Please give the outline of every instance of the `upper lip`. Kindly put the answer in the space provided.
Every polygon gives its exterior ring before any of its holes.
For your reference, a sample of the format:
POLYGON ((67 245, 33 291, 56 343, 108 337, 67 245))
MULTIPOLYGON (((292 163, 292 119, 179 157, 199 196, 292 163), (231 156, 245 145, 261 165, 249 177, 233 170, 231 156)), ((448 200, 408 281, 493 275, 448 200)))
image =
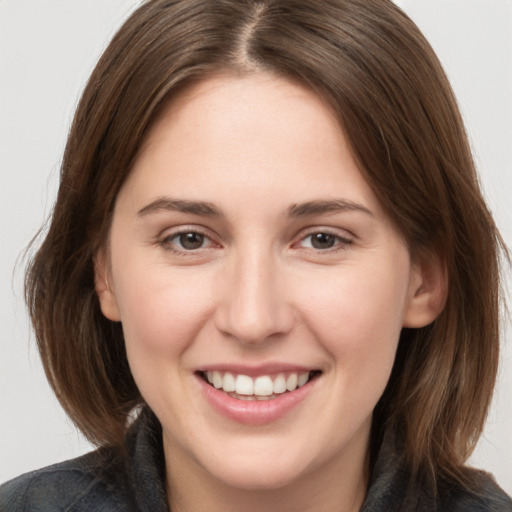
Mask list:
POLYGON ((318 368, 309 366, 286 363, 274 362, 257 365, 237 364, 230 363, 224 364, 211 364, 199 367, 197 372, 202 373, 210 371, 229 372, 235 374, 240 374, 252 377, 290 372, 295 372, 300 373, 318 370, 318 368))

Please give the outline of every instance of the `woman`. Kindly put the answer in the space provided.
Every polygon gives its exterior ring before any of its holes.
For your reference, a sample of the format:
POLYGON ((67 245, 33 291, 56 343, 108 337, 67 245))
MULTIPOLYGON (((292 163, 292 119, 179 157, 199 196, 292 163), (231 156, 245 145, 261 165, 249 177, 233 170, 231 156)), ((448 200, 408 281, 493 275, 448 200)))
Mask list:
POLYGON ((512 502, 488 476, 463 466, 482 428, 492 393, 498 359, 499 257, 501 238, 481 196, 464 130, 451 90, 438 61, 414 24, 389 1, 164 1, 145 2, 122 27, 95 68, 77 111, 63 161, 60 188, 49 231, 27 274, 27 298, 48 378, 66 411, 83 432, 100 447, 96 452, 6 483, 0 494, 4 509, 129 510, 512 510, 512 502))

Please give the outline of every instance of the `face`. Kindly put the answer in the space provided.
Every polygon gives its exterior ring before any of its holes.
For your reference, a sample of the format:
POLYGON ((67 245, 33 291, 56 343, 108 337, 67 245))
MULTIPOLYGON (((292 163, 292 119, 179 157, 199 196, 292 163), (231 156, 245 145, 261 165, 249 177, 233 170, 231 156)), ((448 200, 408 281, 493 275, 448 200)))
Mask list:
POLYGON ((167 463, 226 485, 244 489, 273 489, 343 471, 364 474, 372 412, 388 381, 402 325, 419 325, 430 320, 421 305, 423 285, 421 269, 411 263, 408 250, 359 171, 338 123, 320 100, 303 87, 262 73, 244 78, 214 78, 198 84, 176 99, 153 129, 117 199, 106 258, 99 255, 98 293, 105 316, 122 322, 130 368, 142 394, 162 424, 167 463), (108 286, 102 287, 103 277, 108 277, 108 286))

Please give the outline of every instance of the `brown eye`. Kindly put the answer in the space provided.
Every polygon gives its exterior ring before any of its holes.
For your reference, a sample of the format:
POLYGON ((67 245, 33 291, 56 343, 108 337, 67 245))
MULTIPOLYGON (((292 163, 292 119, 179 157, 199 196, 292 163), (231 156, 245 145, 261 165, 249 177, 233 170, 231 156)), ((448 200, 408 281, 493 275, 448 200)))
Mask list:
POLYGON ((345 237, 326 231, 316 231, 309 234, 301 239, 297 246, 304 248, 317 251, 320 253, 323 252, 330 253, 330 252, 348 248, 352 243, 352 239, 345 237))
POLYGON ((315 233, 310 235, 311 239, 311 246, 316 249, 329 249, 335 246, 337 240, 336 236, 326 233, 315 233))
POLYGON ((183 249, 188 250, 195 250, 201 248, 204 244, 205 240, 205 236, 199 233, 193 232, 189 232, 187 233, 183 233, 179 234, 176 238, 178 243, 183 249))

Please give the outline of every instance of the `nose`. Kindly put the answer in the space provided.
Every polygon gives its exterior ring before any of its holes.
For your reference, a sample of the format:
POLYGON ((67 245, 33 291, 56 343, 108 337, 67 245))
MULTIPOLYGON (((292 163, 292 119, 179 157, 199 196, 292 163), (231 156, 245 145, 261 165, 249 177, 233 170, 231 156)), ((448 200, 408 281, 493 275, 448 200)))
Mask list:
POLYGON ((253 253, 235 256, 230 264, 226 266, 221 287, 221 296, 216 311, 216 327, 224 334, 237 339, 241 343, 255 345, 270 339, 275 339, 288 333, 292 330, 294 319, 293 309, 286 297, 286 291, 283 278, 279 274, 278 266, 270 255, 253 253))

